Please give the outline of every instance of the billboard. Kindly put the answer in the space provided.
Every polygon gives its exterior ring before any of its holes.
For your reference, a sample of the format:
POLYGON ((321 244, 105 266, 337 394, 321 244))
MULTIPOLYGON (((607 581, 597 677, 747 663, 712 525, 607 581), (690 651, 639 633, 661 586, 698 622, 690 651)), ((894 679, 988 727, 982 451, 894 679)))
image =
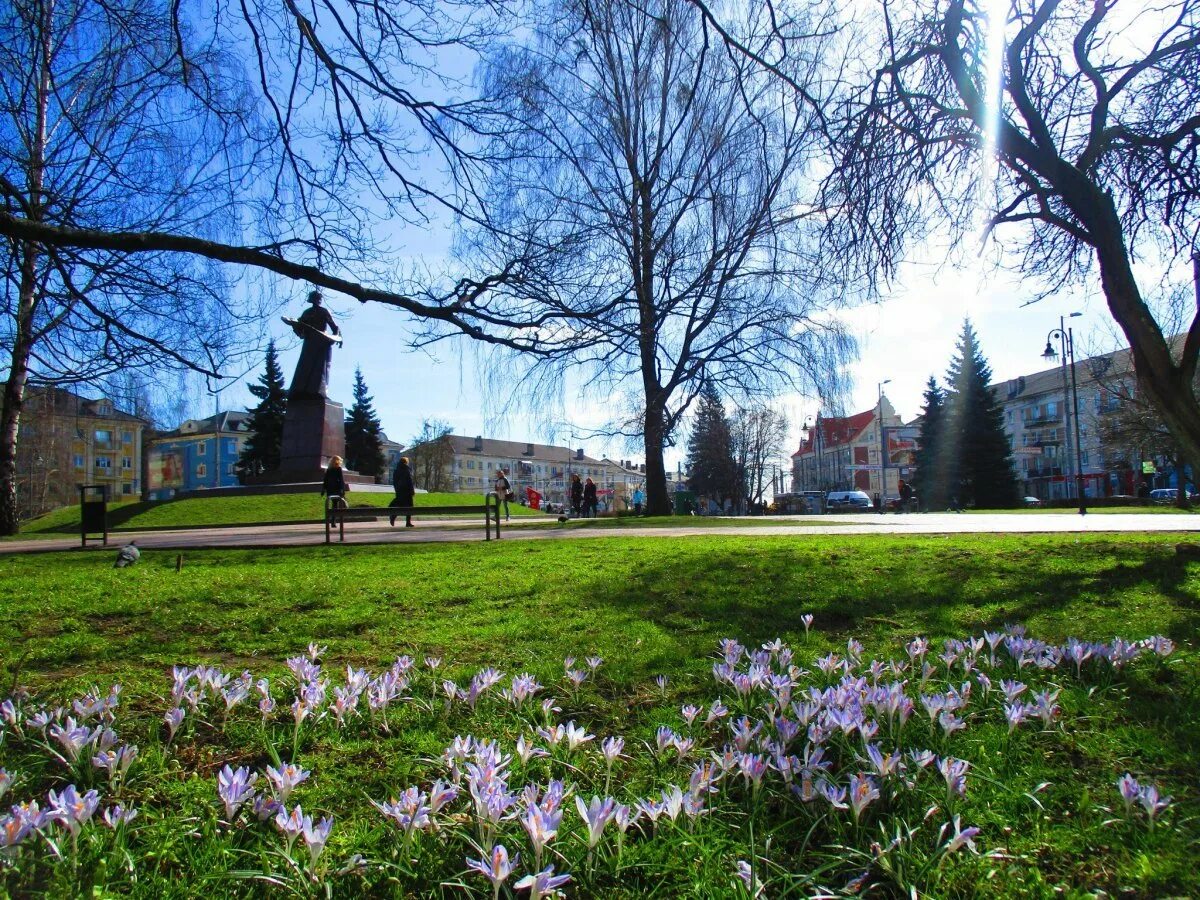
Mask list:
POLYGON ((907 468, 915 466, 915 458, 920 428, 916 426, 891 426, 884 428, 884 439, 887 450, 887 458, 886 465, 890 468, 907 468))
POLYGON ((153 490, 167 488, 179 489, 183 487, 184 462, 182 449, 154 447, 148 451, 148 489, 153 490))

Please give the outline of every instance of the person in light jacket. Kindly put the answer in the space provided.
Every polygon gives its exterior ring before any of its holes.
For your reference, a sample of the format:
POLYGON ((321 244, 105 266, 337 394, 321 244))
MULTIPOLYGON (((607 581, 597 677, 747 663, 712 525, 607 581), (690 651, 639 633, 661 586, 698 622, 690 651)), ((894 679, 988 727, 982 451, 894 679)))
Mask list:
POLYGON ((342 466, 342 457, 336 455, 331 458, 323 479, 322 495, 330 497, 330 525, 335 524, 334 514, 333 510, 339 507, 344 508, 346 504, 345 497, 348 487, 342 466))

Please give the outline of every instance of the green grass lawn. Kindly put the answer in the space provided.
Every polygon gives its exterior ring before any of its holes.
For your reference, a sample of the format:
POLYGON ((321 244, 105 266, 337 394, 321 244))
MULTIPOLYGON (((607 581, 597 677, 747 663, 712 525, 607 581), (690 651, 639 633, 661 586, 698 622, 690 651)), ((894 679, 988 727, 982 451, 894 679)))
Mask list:
MULTIPOLYGON (((125 837, 92 828, 77 855, 58 863, 26 851, 0 870, 0 892, 156 896, 261 894, 276 887, 305 897, 325 890, 283 859, 273 826, 224 826, 214 778, 225 763, 264 771, 275 755, 292 759, 291 678, 282 662, 315 641, 325 646, 325 673, 337 686, 350 665, 378 673, 403 653, 418 660, 408 701, 396 709, 386 732, 376 716, 337 729, 332 716, 303 726, 295 760, 313 774, 292 796, 307 812, 334 815, 335 827, 317 877, 338 896, 490 896, 488 882, 465 871, 465 857, 478 858, 462 799, 436 834, 423 834, 408 848, 371 804, 446 774, 437 759, 457 734, 498 737, 506 754, 541 713, 519 713, 491 694, 474 708, 441 700, 441 678, 464 686, 483 667, 534 674, 561 708, 554 721, 575 720, 597 737, 622 734, 627 748, 611 790, 623 802, 687 779, 692 763, 651 753, 660 724, 686 732, 678 708, 689 702, 707 707, 719 693, 738 715, 737 693, 712 681, 718 641, 733 637, 752 649, 779 637, 795 649, 798 683, 827 684, 815 661, 860 640, 864 658, 906 660, 904 644, 918 634, 930 637, 932 663, 943 642, 1018 622, 1042 640, 1170 637, 1178 647, 1165 661, 1143 658, 1115 676, 1088 667, 1038 672, 1036 665, 993 674, 1060 691, 1061 718, 1049 727, 1023 726, 1010 736, 994 702, 969 709, 970 728, 945 737, 918 704, 902 741, 970 761, 969 790, 949 799, 938 774, 926 772, 912 796, 894 788, 856 823, 846 814, 801 803, 783 789, 752 793, 735 772, 726 777, 708 815, 630 834, 622 855, 614 854, 612 834, 590 854, 571 798, 550 861, 572 873, 571 896, 735 896, 734 862, 752 859, 770 897, 837 891, 865 871, 872 895, 1047 897, 1110 894, 1151 897, 1200 895, 1194 855, 1200 836, 1200 652, 1200 563, 1175 555, 1173 536, 782 536, 424 545, 190 552, 176 572, 176 554, 148 551, 133 569, 113 570, 111 550, 0 557, 0 700, 19 685, 55 703, 119 681, 124 687, 115 727, 141 754, 116 797, 143 810, 125 837), (202 663, 270 679, 279 708, 265 731, 253 707, 191 715, 169 749, 161 723, 174 666, 202 663), (1124 816, 1115 780, 1127 771, 1175 799, 1154 830, 1124 816), (935 833, 952 814, 977 827, 979 854, 934 854, 935 833), (590 653, 605 660, 577 691, 563 681, 565 656, 581 669, 590 653), (434 675, 419 664, 426 655, 445 659, 434 675), (340 871, 356 852, 367 866, 340 871)), ((6 803, 41 797, 74 776, 10 733, 0 747, 0 765, 21 775, 6 803)), ((562 750, 549 759, 510 763, 514 781, 566 776, 586 798, 610 787, 595 752, 562 750)), ((834 737, 828 742, 842 779, 863 768, 862 741, 834 737)), ((508 819, 499 836, 531 872, 532 851, 521 827, 508 819)), ((94 773, 78 776, 108 796, 110 788, 94 773)))
MULTIPOLYGON (((323 513, 323 499, 318 493, 231 496, 204 496, 165 501, 109 504, 110 531, 130 531, 148 529, 320 521, 323 513)), ((22 536, 78 534, 80 522, 79 506, 63 508, 25 524, 22 529, 22 536)), ((483 504, 483 494, 426 493, 415 495, 415 506, 462 505, 483 504)), ((350 506, 387 506, 394 497, 390 492, 352 492, 348 495, 350 506)), ((512 516, 538 516, 542 514, 514 503, 509 505, 512 516)))

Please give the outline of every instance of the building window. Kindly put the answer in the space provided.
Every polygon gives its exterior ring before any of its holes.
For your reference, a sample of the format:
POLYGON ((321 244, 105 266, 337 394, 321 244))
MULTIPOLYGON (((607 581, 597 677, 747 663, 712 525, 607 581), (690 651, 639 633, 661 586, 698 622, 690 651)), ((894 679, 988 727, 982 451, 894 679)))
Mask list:
POLYGON ((231 463, 227 465, 226 474, 230 476, 236 475, 236 463, 231 463))
POLYGON ((206 441, 201 441, 196 444, 196 451, 197 455, 206 455, 207 451, 207 445, 206 441))
POLYGON ((131 457, 123 456, 121 462, 121 466, 122 470, 132 470, 132 461, 131 457))
POLYGON ((122 486, 122 494, 132 494, 133 490, 133 485, 130 483, 124 483, 122 486))
POLYGON ((196 478, 201 479, 206 478, 207 474, 207 468, 205 463, 201 463, 196 466, 196 478))
POLYGON ((94 433, 94 439, 97 444, 108 445, 112 443, 112 432, 109 430, 96 430, 94 433))
POLYGON ((106 456, 98 456, 95 461, 95 469, 109 470, 112 466, 112 459, 106 456))
POLYGON ((132 431, 121 431, 121 438, 122 442, 128 444, 133 443, 134 438, 132 431))
POLYGON ((77 468, 83 468, 85 465, 85 461, 83 455, 75 454, 74 457, 74 466, 77 468))
POLYGON ((1086 451, 1081 451, 1081 463, 1084 467, 1090 465, 1089 457, 1089 453, 1086 451))

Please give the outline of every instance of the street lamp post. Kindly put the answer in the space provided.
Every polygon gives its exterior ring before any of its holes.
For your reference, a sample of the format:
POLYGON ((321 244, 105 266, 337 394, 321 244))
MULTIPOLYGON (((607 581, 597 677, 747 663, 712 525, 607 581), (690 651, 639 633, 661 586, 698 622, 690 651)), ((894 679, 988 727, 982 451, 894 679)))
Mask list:
MULTIPOLYGON (((1051 341, 1057 337, 1062 347, 1064 371, 1064 393, 1066 388, 1066 374, 1065 369, 1069 360, 1070 376, 1070 392, 1071 412, 1074 422, 1075 483, 1080 515, 1086 515, 1086 501, 1083 484, 1083 477, 1075 358, 1072 329, 1065 326, 1065 317, 1060 316, 1060 328, 1052 329, 1048 334, 1046 347, 1042 355, 1046 361, 1053 362, 1058 358, 1051 341)), ((1071 438, 1071 425, 1065 423, 1066 439, 1069 445, 1071 438)), ((1067 317, 1079 317, 1081 313, 1072 313, 1067 317)))
POLYGON ((885 379, 877 384, 878 400, 878 406, 877 421, 879 434, 880 496, 879 513, 883 512, 886 501, 886 462, 887 458, 885 436, 883 421, 883 400, 882 389, 883 385, 890 383, 891 379, 885 379))

